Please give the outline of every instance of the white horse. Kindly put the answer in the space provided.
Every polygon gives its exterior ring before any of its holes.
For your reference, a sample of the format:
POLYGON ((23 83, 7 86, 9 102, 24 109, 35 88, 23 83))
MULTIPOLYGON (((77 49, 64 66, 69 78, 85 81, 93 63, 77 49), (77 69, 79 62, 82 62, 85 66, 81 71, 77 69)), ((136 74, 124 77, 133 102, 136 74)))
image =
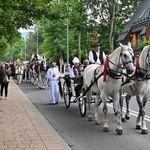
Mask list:
POLYGON ((145 46, 142 51, 139 57, 136 61, 136 69, 135 71, 133 80, 132 80, 128 83, 121 86, 121 90, 127 93, 126 100, 127 109, 126 110, 126 119, 129 119, 130 117, 130 112, 129 101, 132 96, 136 96, 136 99, 139 107, 139 111, 138 116, 136 122, 136 129, 141 129, 141 133, 143 134, 147 134, 148 132, 146 125, 145 118, 145 107, 147 102, 150 97, 150 46, 145 46))
POLYGON ((104 133, 109 131, 109 127, 107 121, 107 110, 108 112, 107 103, 107 97, 110 96, 113 98, 113 102, 114 106, 117 110, 117 118, 118 126, 116 130, 116 131, 120 136, 122 133, 122 124, 120 111, 119 98, 119 93, 120 87, 122 83, 122 76, 124 67, 127 73, 128 74, 132 74, 134 70, 133 57, 133 51, 129 42, 128 45, 124 45, 120 44, 120 46, 111 53, 105 62, 105 64, 103 65, 92 64, 86 67, 83 74, 83 83, 85 91, 89 90, 86 94, 87 99, 89 108, 89 111, 88 118, 90 122, 93 118, 90 107, 90 103, 91 93, 94 92, 96 93, 95 108, 95 124, 100 124, 100 120, 98 114, 98 107, 100 102, 103 102, 104 124, 103 129, 104 133))

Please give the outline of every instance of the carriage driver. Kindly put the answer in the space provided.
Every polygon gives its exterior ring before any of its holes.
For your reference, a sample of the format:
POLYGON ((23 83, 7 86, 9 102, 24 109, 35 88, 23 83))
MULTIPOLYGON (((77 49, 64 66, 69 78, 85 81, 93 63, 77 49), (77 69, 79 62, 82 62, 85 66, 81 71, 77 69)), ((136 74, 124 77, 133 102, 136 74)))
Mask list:
POLYGON ((75 87, 74 80, 79 74, 78 68, 79 66, 79 59, 76 57, 74 57, 73 62, 72 60, 73 65, 69 72, 69 75, 71 79, 71 86, 72 92, 72 96, 70 101, 73 102, 76 98, 75 87))
POLYGON ((94 50, 91 50, 89 53, 89 58, 90 64, 100 64, 100 65, 104 64, 104 62, 106 59, 106 55, 105 54, 101 49, 101 44, 100 43, 96 43, 94 46, 94 50))

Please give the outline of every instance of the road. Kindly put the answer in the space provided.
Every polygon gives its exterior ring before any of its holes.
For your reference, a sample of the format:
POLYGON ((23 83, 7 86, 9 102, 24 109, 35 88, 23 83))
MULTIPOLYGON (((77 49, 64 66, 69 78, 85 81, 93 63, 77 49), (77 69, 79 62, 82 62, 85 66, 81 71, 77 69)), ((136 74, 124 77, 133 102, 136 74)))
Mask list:
MULTIPOLYGON (((109 105, 108 116, 108 123, 110 127, 110 132, 103 132, 103 119, 102 106, 100 106, 99 111, 100 116, 102 121, 101 125, 95 125, 94 122, 89 122, 86 115, 85 117, 81 117, 77 103, 72 103, 69 109, 66 108, 62 98, 58 105, 50 105, 48 99, 48 87, 44 90, 40 90, 37 86, 34 86, 28 83, 23 83, 20 85, 18 85, 20 88, 37 108, 41 113, 54 128, 58 133, 68 144, 73 150, 149 150, 150 146, 149 138, 150 140, 150 134, 144 135, 141 134, 140 131, 135 129, 135 125, 138 108, 134 96, 131 100, 131 109, 132 111, 130 120, 123 123, 123 133, 121 136, 117 135, 115 131, 117 126, 116 121, 116 116, 115 116, 111 105, 109 105)), ((148 130, 150 131, 150 101, 148 101, 146 108, 146 121, 148 130)), ((94 113, 94 104, 92 107, 94 113)))

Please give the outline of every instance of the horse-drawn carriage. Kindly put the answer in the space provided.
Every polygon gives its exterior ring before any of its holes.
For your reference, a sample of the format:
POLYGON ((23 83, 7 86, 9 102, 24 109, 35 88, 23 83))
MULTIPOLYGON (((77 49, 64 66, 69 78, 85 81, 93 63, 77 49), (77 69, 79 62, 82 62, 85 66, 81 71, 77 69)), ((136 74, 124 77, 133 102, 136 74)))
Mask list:
POLYGON ((84 117, 86 113, 86 98, 84 94, 85 90, 84 92, 83 83, 83 75, 80 75, 74 78, 70 78, 70 76, 68 75, 66 75, 62 78, 64 78, 63 87, 63 93, 64 101, 66 108, 69 108, 71 103, 75 103, 78 102, 78 104, 81 115, 82 116, 84 117), (72 90, 71 86, 74 86, 75 94, 74 96, 72 90), (71 97, 74 97, 74 100, 72 101, 71 102, 71 97))
MULTIPOLYGON (((107 116, 108 108, 106 102, 107 104, 108 97, 112 97, 113 101, 113 106, 117 113, 117 123, 118 125, 116 130, 117 134, 121 135, 122 133, 121 109, 120 107, 119 98, 119 93, 123 78, 124 75, 128 76, 128 74, 132 74, 134 72, 133 55, 133 51, 131 47, 131 46, 130 42, 128 45, 124 45, 120 44, 120 46, 115 50, 111 53, 105 62, 105 64, 101 66, 96 64, 92 64, 86 67, 81 78, 83 82, 79 82, 79 84, 74 83, 75 87, 75 88, 79 86, 80 87, 78 92, 76 96, 76 101, 78 101, 79 105, 80 112, 82 116, 85 116, 86 110, 86 103, 88 103, 89 112, 88 113, 88 119, 89 121, 93 120, 93 116, 91 112, 90 105, 93 92, 96 94, 95 97, 95 114, 94 116, 95 120, 95 124, 100 124, 100 120, 98 112, 98 107, 102 101, 103 105, 104 121, 104 125, 103 128, 104 132, 108 132, 109 131, 109 127, 107 121, 107 116)), ((70 104, 70 100, 72 95, 67 82, 66 78, 63 86, 64 98, 66 107, 69 108, 70 104)))

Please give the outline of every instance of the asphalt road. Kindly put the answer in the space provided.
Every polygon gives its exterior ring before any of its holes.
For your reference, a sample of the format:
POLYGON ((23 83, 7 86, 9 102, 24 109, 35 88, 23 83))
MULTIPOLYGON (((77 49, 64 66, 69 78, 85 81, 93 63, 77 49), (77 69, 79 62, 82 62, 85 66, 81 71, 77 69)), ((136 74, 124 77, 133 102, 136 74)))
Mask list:
MULTIPOLYGON (((81 117, 77 103, 72 103, 69 109, 66 108, 62 98, 58 105, 50 105, 48 99, 48 88, 45 90, 41 90, 36 86, 34 86, 28 83, 23 83, 20 85, 18 85, 21 89, 27 96, 42 114, 58 133, 68 144, 73 150, 150 150, 150 134, 144 135, 141 134, 140 131, 135 129, 135 125, 138 108, 134 96, 131 100, 131 109, 132 111, 130 120, 123 123, 123 133, 121 136, 116 134, 115 130, 116 130, 117 125, 116 121, 116 117, 110 104, 109 106, 108 115, 108 123, 110 128, 110 132, 103 132, 103 120, 102 105, 99 109, 99 113, 102 122, 101 125, 95 125, 94 122, 89 122, 86 115, 85 117, 81 117)), ((150 133, 150 100, 146 107, 146 119, 147 127, 150 133)), ((92 107, 94 113, 94 104, 92 107)))

